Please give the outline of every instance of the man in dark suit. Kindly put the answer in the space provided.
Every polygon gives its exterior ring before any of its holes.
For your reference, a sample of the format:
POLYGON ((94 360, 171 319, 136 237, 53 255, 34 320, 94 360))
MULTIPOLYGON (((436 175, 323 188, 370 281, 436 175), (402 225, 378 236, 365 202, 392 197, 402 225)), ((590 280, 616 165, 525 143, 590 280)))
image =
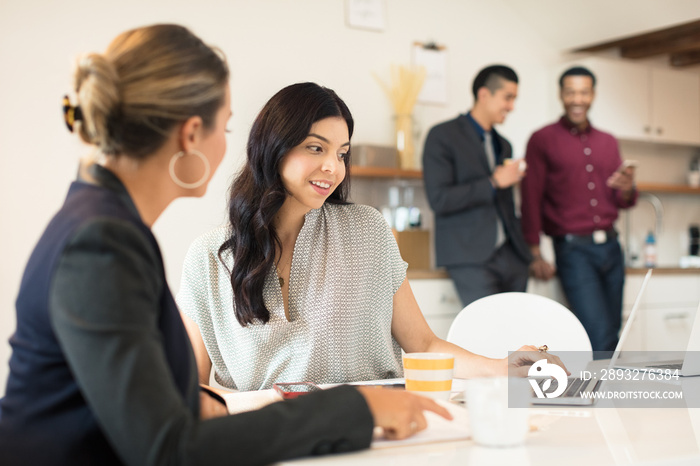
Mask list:
POLYGON ((519 220, 516 216, 513 199, 513 187, 524 175, 524 167, 518 162, 512 163, 512 148, 509 142, 494 130, 493 125, 503 123, 507 114, 513 110, 518 84, 517 74, 510 68, 499 64, 480 70, 473 83, 474 106, 468 113, 433 127, 427 137, 423 154, 423 167, 426 192, 430 204, 435 213, 435 244, 437 265, 446 267, 465 306, 481 297, 505 291, 525 291, 528 277, 528 266, 531 260, 529 248, 523 237, 519 220))

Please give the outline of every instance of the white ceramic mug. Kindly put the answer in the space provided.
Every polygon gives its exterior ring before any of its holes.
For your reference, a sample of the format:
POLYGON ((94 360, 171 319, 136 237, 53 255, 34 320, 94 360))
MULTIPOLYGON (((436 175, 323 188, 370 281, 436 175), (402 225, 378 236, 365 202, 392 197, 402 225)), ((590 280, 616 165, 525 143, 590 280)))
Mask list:
POLYGON ((466 383, 465 398, 466 398, 472 437, 477 444, 490 447, 507 447, 520 445, 524 443, 529 427, 529 407, 509 407, 509 395, 511 404, 515 406, 529 406, 530 400, 530 389, 526 379, 501 377, 469 379, 466 383))

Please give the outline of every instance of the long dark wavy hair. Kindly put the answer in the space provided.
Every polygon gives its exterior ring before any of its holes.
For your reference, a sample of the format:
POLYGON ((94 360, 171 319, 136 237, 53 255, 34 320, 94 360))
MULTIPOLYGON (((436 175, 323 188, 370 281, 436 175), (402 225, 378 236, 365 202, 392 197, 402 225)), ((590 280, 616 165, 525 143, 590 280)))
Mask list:
MULTIPOLYGON (((263 299, 263 290, 266 278, 274 264, 276 249, 282 246, 273 223, 276 214, 283 204, 288 194, 283 185, 279 171, 281 161, 292 149, 300 144, 307 138, 314 123, 329 117, 341 117, 347 122, 349 137, 353 132, 354 122, 349 109, 333 90, 311 83, 298 83, 282 89, 267 102, 253 124, 247 144, 247 162, 231 185, 229 205, 230 236, 219 249, 218 255, 224 266, 223 254, 230 249, 235 264, 230 272, 235 315, 242 327, 255 322, 267 323, 271 317, 263 299)), ((350 152, 344 159, 346 175, 344 180, 327 199, 327 203, 346 204, 349 192, 350 152)))

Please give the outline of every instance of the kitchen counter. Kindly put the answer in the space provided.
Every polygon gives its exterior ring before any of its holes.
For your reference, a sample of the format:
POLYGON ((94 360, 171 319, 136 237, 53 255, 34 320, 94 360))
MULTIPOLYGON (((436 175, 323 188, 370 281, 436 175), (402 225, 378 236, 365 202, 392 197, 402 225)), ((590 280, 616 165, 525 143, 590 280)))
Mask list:
POLYGON ((435 279, 450 278, 446 270, 442 268, 438 268, 434 269, 427 269, 407 270, 407 277, 409 280, 416 279, 435 279))
MULTIPOLYGON (((700 268, 692 268, 668 267, 662 266, 664 267, 654 267, 654 275, 691 274, 700 274, 700 268)), ((629 275, 645 275, 648 269, 646 268, 626 268, 626 273, 629 275)))
MULTIPOLYGON (((446 270, 442 268, 435 268, 437 269, 414 270, 407 270, 407 276, 409 280, 420 279, 437 279, 450 278, 446 270)), ((654 269, 654 275, 665 275, 680 274, 684 275, 688 274, 700 274, 700 268, 661 267, 658 267, 654 269)), ((625 272, 629 275, 642 275, 646 274, 647 268, 627 268, 625 272)))

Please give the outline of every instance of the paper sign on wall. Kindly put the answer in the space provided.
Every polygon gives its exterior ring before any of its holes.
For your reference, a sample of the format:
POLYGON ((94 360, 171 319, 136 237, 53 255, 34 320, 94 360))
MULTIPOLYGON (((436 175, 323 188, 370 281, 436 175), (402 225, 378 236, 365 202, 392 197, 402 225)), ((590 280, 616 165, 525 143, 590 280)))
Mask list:
POLYGON ((418 98, 418 102, 428 104, 447 104, 447 52, 445 48, 434 44, 413 43, 413 64, 425 67, 426 71, 426 78, 423 86, 418 98))

